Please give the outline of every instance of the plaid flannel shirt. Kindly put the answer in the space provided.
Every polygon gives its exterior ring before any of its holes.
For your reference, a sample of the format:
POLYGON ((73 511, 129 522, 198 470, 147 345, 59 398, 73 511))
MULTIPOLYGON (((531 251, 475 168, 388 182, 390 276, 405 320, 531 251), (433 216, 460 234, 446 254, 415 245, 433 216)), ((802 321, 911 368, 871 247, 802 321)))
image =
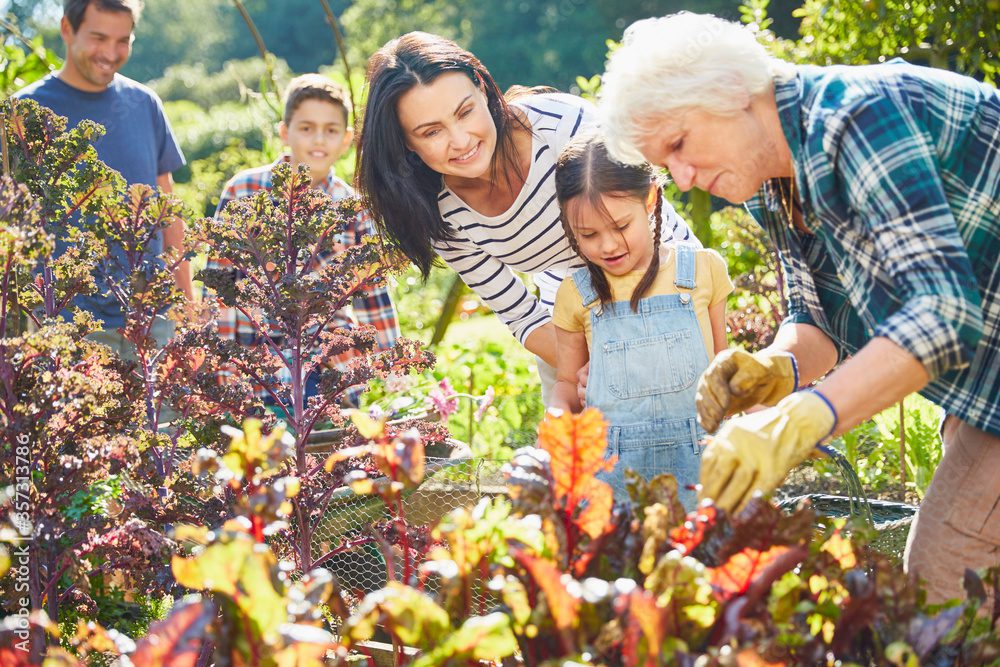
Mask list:
POLYGON ((997 89, 956 74, 897 62, 859 67, 798 67, 796 77, 775 83, 775 96, 783 131, 794 156, 796 200, 810 233, 795 231, 788 222, 778 185, 768 181, 746 207, 768 232, 781 256, 789 299, 789 321, 817 325, 836 343, 842 356, 852 354, 875 336, 887 337, 915 356, 925 367, 932 381, 920 392, 972 426, 1000 436, 1000 96, 997 89))
MULTIPOLYGON (((395 312, 387 288, 379 287, 364 295, 355 296, 350 310, 339 311, 331 322, 333 326, 353 326, 357 324, 369 324, 375 327, 378 348, 383 349, 391 347, 399 334, 395 312)), ((219 216, 229 202, 271 188, 273 167, 290 159, 286 153, 272 164, 238 172, 225 186, 215 215, 219 216)), ((246 317, 235 308, 222 306, 217 324, 220 336, 238 341, 246 345, 264 345, 257 333, 246 317)), ((374 236, 374 228, 367 213, 363 212, 344 231, 338 240, 346 244, 360 244, 365 236, 374 236)), ((353 189, 331 171, 319 187, 336 201, 354 195, 353 189)), ((231 264, 225 259, 209 258, 206 268, 224 268, 231 264)), ((349 352, 334 358, 335 363, 342 364, 354 357, 355 353, 349 352)), ((268 404, 274 402, 258 386, 255 392, 268 404)), ((287 370, 283 368, 280 376, 283 381, 288 381, 287 370)))

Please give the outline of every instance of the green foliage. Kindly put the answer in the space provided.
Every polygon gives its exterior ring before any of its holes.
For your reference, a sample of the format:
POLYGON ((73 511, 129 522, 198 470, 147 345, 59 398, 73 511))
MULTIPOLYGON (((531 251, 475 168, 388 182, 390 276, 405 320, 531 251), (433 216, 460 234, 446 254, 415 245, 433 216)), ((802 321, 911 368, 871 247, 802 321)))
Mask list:
MULTIPOLYGON (((843 453, 858 475, 867 494, 879 497, 890 495, 899 496, 908 491, 922 500, 943 453, 939 430, 942 410, 916 393, 904 400, 905 419, 905 488, 900 462, 900 418, 898 405, 885 410, 836 439, 832 445, 843 453)), ((835 465, 826 458, 813 462, 814 467, 822 474, 838 475, 835 465)))
POLYGON ((144 3, 142 18, 136 27, 133 53, 121 73, 141 81, 146 81, 162 76, 166 67, 172 64, 194 64, 198 62, 221 63, 233 59, 248 58, 256 54, 256 49, 238 13, 229 0, 205 0, 195 3, 166 0, 149 0, 144 3))
POLYGON ((469 445, 474 457, 501 462, 509 459, 512 448, 534 442, 537 425, 544 411, 540 398, 540 381, 530 357, 513 348, 518 344, 512 339, 504 342, 493 340, 471 340, 459 343, 444 343, 437 349, 435 369, 402 384, 397 378, 373 383, 363 397, 365 407, 374 405, 397 414, 419 414, 434 407, 426 398, 443 381, 457 393, 457 397, 470 399, 457 402, 457 408, 447 416, 447 428, 453 437, 469 445), (484 410, 480 408, 482 401, 476 399, 492 391, 493 398, 484 410))
POLYGON ((441 317, 445 297, 455 275, 452 271, 441 267, 433 267, 427 280, 423 280, 419 271, 413 266, 409 266, 393 283, 392 298, 399 323, 404 334, 430 341, 431 333, 437 321, 441 317))
MULTIPOLYGON (((188 160, 196 160, 211 156, 237 140, 252 150, 263 150, 276 136, 276 127, 278 120, 269 107, 258 100, 252 103, 227 102, 217 105, 210 110, 201 107, 193 102, 183 100, 166 104, 165 109, 176 136, 184 151, 188 160)), ((184 172, 179 172, 178 179, 182 178, 184 172)))
POLYGON ((117 503, 122 496, 123 490, 122 485, 123 481, 121 475, 113 475, 105 479, 98 480, 87 489, 82 489, 73 495, 68 504, 63 510, 64 517, 75 522, 90 514, 108 515, 111 503, 117 503))
POLYGON ((386 42, 407 32, 418 30, 438 34, 464 44, 468 43, 468 35, 472 28, 473 22, 467 12, 471 3, 460 0, 456 2, 425 2, 421 0, 356 0, 349 5, 340 17, 343 28, 351 62, 363 63, 386 42))
MULTIPOLYGON (((240 60, 227 60, 219 71, 209 71, 203 62, 177 64, 167 67, 162 76, 149 82, 149 86, 166 102, 187 100, 206 110, 226 102, 243 102, 254 93, 261 93, 263 87, 261 83, 267 76, 267 66, 259 56, 240 60)), ((279 86, 283 87, 293 77, 285 60, 275 58, 272 65, 272 72, 279 86)))
POLYGON ((717 241, 715 247, 727 262, 728 273, 736 288, 729 297, 727 305, 727 328, 730 342, 754 352, 770 344, 785 313, 784 288, 777 254, 765 232, 743 208, 728 207, 712 213, 710 218, 713 234, 717 241))
MULTIPOLYGON (((250 58, 259 54, 247 28, 231 0, 203 0, 196 3, 176 2, 172 0, 146 0, 142 19, 137 27, 134 52, 123 73, 139 80, 147 80, 162 76, 166 66, 171 64, 195 66, 199 63, 223 63, 230 60, 250 58)), ((324 65, 333 62, 337 54, 332 32, 326 24, 322 8, 317 0, 285 0, 279 3, 265 0, 244 0, 244 4, 261 34, 266 47, 277 57, 287 62, 292 70, 298 72, 315 71, 324 65)), ((331 0, 330 4, 335 14, 341 15, 347 3, 340 0, 331 0)))
POLYGON ((1000 73, 1000 4, 993 0, 982 0, 970 2, 941 2, 934 0, 806 0, 794 14, 802 20, 800 31, 811 61, 827 64, 860 64, 878 62, 895 57, 946 69, 950 69, 995 83, 1000 73))
POLYGON ((10 43, 5 39, 0 50, 0 96, 5 97, 9 96, 18 90, 56 70, 61 62, 57 55, 52 51, 44 47, 40 36, 35 36, 29 43, 21 45, 10 43))
POLYGON ((277 158, 271 151, 251 148, 241 139, 233 139, 219 151, 202 158, 189 161, 186 167, 176 173, 174 192, 190 210, 201 216, 213 216, 216 212, 224 186, 235 174, 251 165, 256 166, 268 164, 277 158))

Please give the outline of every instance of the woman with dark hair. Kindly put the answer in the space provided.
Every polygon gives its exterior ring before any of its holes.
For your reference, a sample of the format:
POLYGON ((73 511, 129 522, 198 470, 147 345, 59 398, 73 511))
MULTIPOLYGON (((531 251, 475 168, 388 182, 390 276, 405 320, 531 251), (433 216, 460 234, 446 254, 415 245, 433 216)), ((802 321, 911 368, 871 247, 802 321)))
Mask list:
MULTIPOLYGON (((563 233, 554 184, 555 162, 562 148, 574 135, 595 124, 596 110, 590 103, 572 95, 519 88, 513 99, 506 99, 485 67, 474 56, 451 41, 435 35, 414 31, 389 42, 370 59, 367 76, 369 89, 358 142, 357 187, 385 239, 406 254, 427 275, 437 255, 444 259, 511 329, 520 342, 538 357, 545 401, 554 382, 555 334, 550 315, 557 287, 569 269, 583 265, 563 233), (514 272, 531 273, 540 295, 532 296, 514 272)), ((668 204, 663 209, 665 240, 695 238, 668 204)))

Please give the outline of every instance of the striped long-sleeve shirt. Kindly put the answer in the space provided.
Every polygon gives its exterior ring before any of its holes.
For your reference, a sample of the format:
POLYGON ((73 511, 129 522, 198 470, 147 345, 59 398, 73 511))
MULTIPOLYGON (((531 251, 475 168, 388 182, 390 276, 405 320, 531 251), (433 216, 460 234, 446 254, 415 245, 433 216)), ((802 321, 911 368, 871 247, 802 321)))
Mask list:
MULTIPOLYGON (((582 266, 582 262, 572 249, 562 230, 555 190, 555 164, 561 150, 570 139, 597 122, 596 107, 581 98, 561 93, 545 93, 518 99, 511 103, 525 114, 533 132, 532 159, 524 186, 509 209, 498 216, 485 216, 474 210, 446 186, 439 194, 439 211, 454 233, 454 239, 435 243, 435 250, 509 327, 522 344, 532 331, 551 320, 551 312, 559 284, 571 269, 582 266), (531 294, 514 272, 531 274, 539 292, 539 299, 531 294)), ((663 202, 663 242, 675 240, 697 241, 686 224, 668 204, 663 202)))
MULTIPOLYGON (((351 309, 337 313, 332 326, 352 326, 357 323, 375 326, 378 347, 384 349, 392 346, 399 334, 395 313, 387 288, 379 287, 364 295, 356 296, 353 300, 351 309)), ((225 186, 215 215, 219 216, 229 202, 252 195, 260 190, 269 190, 272 185, 272 170, 276 165, 289 159, 287 155, 282 155, 275 163, 238 172, 225 186)), ((221 307, 218 323, 219 334, 247 345, 260 345, 264 344, 247 318, 234 308, 221 307)), ((367 213, 362 213, 343 232, 341 242, 347 244, 360 244, 365 236, 374 236, 373 226, 367 213)), ((331 171, 319 188, 337 201, 353 194, 353 189, 331 171)), ((207 268, 224 268, 230 264, 225 260, 209 258, 207 268)), ((333 361, 339 364, 348 360, 354 355, 348 352, 333 361)), ((269 402, 269 398, 258 391, 260 396, 269 402)))
POLYGON ((853 353, 875 336, 887 337, 921 361, 932 381, 920 392, 972 426, 1000 436, 1000 94, 997 89, 960 75, 896 62, 862 67, 799 67, 795 78, 775 83, 775 97, 784 134, 792 151, 804 222, 812 234, 789 228, 777 188, 769 183, 747 206, 776 243, 785 269, 789 298, 789 320, 821 327, 845 355, 853 353))

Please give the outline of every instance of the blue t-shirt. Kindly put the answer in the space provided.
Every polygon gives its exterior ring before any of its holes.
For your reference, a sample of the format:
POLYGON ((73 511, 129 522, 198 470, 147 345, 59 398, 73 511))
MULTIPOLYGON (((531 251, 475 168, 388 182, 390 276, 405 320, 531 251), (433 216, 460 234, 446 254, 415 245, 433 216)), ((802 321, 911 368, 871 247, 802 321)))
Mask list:
MULTIPOLYGON (((104 126, 107 132, 94 144, 99 158, 122 175, 129 184, 145 184, 156 187, 157 176, 175 171, 186 162, 166 117, 160 100, 151 89, 117 73, 107 89, 100 92, 86 92, 73 87, 51 74, 15 93, 14 97, 31 99, 68 118, 68 127, 72 128, 87 118, 104 126)), ((98 295, 77 298, 74 303, 103 320, 106 330, 123 326, 123 315, 114 298, 98 295)), ((156 238, 152 250, 158 256, 162 249, 162 238, 156 238)))

